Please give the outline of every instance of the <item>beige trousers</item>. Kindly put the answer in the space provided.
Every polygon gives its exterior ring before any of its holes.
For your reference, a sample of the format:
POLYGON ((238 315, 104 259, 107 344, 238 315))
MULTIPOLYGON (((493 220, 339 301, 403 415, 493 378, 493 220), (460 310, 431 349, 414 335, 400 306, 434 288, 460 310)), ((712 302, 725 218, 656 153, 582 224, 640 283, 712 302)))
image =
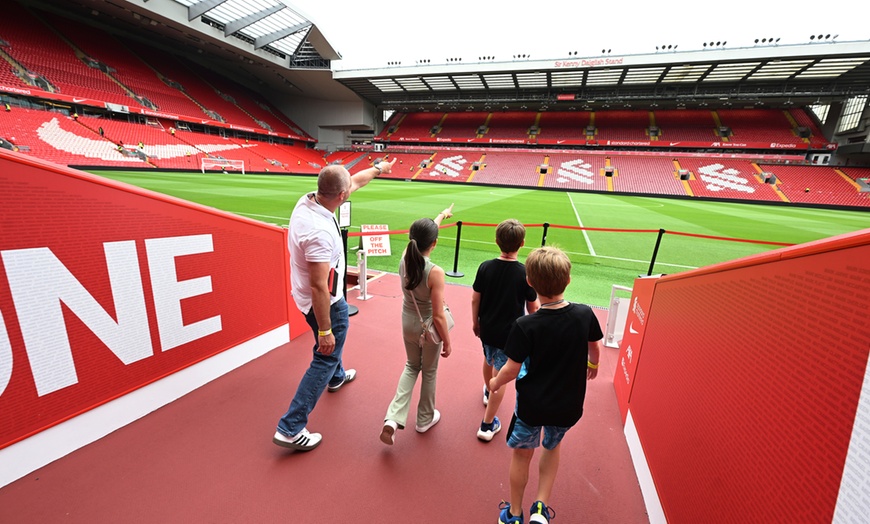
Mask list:
POLYGON ((403 339, 407 356, 405 367, 400 377, 394 399, 390 404, 384 419, 395 421, 400 429, 405 427, 409 413, 411 397, 418 375, 422 374, 420 396, 417 407, 416 425, 423 426, 431 422, 434 416, 437 372, 442 344, 424 343, 423 347, 419 346, 422 329, 420 321, 416 314, 402 313, 403 339))

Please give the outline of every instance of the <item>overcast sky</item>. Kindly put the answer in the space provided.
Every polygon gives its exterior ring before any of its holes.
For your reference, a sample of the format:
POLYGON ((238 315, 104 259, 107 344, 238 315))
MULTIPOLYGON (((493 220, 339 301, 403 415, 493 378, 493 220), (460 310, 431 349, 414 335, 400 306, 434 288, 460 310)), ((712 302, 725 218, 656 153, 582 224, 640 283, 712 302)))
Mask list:
POLYGON ((600 56, 602 49, 611 49, 611 55, 655 52, 655 46, 678 45, 680 50, 702 49, 702 42, 727 41, 727 48, 752 46, 756 38, 780 38, 780 45, 810 42, 809 35, 839 35, 838 41, 870 39, 870 3, 866 0, 842 0, 823 2, 759 0, 730 0, 726 2, 705 2, 697 0, 669 0, 658 2, 634 0, 591 2, 556 0, 533 0, 519 3, 472 0, 437 0, 426 2, 411 0, 287 0, 287 4, 296 8, 318 26, 343 59, 332 63, 335 70, 386 66, 387 62, 401 61, 403 65, 413 65, 417 59, 429 59, 439 64, 451 57, 462 58, 463 64, 484 55, 509 60, 516 54, 528 54, 533 59, 566 58, 569 52, 578 51, 578 56, 600 56))

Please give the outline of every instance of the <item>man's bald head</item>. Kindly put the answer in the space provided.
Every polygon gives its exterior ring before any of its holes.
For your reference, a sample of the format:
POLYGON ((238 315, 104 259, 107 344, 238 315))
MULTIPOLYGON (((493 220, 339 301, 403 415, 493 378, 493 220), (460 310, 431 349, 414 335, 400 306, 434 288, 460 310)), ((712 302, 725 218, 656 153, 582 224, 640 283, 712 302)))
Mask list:
POLYGON ((332 165, 325 166, 320 172, 318 178, 318 194, 328 198, 335 198, 343 191, 349 192, 351 184, 350 175, 346 168, 340 165, 332 165))

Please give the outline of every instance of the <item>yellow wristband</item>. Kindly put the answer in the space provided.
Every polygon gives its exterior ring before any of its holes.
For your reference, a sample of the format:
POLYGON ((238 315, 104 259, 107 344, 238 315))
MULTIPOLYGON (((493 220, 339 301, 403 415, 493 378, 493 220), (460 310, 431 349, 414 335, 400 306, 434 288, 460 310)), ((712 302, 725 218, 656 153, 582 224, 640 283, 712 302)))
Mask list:
POLYGON ((599 363, 596 363, 594 364, 589 361, 587 361, 587 364, 588 368, 593 369, 598 369, 599 367, 599 363))
POLYGON ((318 330, 318 334, 321 338, 322 337, 328 336, 332 334, 332 330, 330 327, 330 329, 323 331, 318 330))

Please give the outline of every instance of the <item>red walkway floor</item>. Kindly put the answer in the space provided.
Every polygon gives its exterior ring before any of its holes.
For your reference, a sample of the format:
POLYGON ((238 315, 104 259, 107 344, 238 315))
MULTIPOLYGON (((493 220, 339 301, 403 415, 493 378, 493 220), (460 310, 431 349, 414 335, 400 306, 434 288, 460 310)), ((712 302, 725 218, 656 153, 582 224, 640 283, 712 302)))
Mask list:
MULTIPOLYGON (((0 489, 0 523, 248 523, 441 522, 496 523, 499 501, 509 498, 508 473, 510 454, 501 432, 491 443, 479 442, 475 435, 483 412, 480 344, 470 329, 470 287, 448 285, 447 298, 457 318, 453 355, 439 364, 438 406, 443 420, 426 434, 400 430, 393 447, 384 446, 377 437, 404 363, 400 332, 400 301, 397 277, 389 274, 369 283, 370 300, 360 302, 357 291, 349 291, 349 302, 361 310, 353 318, 343 361, 360 372, 356 381, 334 394, 324 393, 309 422, 309 429, 325 434, 320 447, 308 453, 290 452, 271 443, 278 418, 283 414, 308 363, 312 341, 308 333, 110 435, 0 489)), ((558 523, 644 523, 648 520, 623 433, 612 384, 617 350, 604 348, 600 376, 590 384, 584 416, 563 442, 561 465, 551 502, 558 523)), ((512 386, 498 414, 506 422, 513 408, 512 386)), ((537 481, 535 458, 528 495, 537 481)), ((606 311, 597 310, 603 327, 606 311)))

